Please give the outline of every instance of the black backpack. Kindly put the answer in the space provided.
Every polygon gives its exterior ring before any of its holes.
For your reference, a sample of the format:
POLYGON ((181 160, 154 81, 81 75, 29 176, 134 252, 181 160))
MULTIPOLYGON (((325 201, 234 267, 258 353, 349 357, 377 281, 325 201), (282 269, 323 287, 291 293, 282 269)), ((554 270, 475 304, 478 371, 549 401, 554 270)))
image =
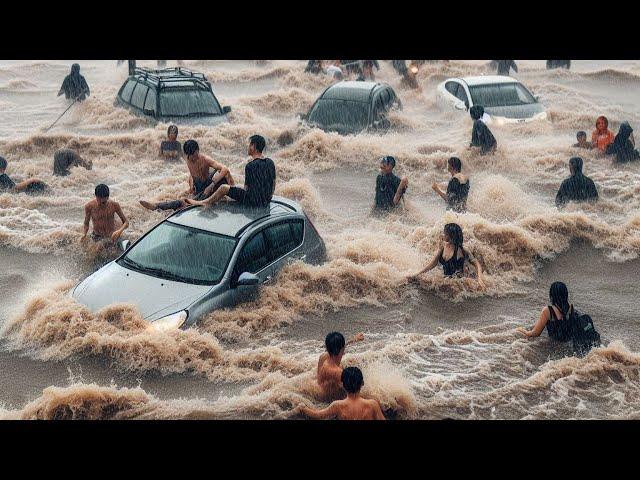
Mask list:
POLYGON ((581 357, 587 354, 591 348, 601 346, 601 341, 600 336, 596 329, 590 316, 586 314, 582 314, 576 310, 571 306, 569 317, 570 323, 570 329, 574 352, 581 357))

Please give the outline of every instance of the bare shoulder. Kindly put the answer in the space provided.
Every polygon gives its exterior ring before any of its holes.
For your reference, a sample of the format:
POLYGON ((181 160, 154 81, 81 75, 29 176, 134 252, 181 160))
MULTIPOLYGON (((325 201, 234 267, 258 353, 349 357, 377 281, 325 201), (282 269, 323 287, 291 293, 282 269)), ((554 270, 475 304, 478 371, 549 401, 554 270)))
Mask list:
POLYGON ((85 211, 90 211, 96 204, 96 203, 95 199, 86 203, 84 207, 85 209, 85 211))

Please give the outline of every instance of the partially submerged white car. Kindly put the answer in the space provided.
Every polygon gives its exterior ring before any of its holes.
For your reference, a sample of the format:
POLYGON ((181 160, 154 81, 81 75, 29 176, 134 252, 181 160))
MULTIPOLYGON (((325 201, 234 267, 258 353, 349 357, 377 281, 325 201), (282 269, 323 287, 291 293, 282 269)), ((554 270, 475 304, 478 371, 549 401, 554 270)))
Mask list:
POLYGON ((483 119, 486 123, 500 125, 511 123, 522 123, 539 120, 545 120, 547 116, 544 106, 539 103, 539 97, 534 96, 529 90, 516 79, 506 76, 484 76, 449 78, 438 85, 437 90, 439 103, 448 108, 464 112, 474 105, 480 105, 484 107, 485 115, 483 119))

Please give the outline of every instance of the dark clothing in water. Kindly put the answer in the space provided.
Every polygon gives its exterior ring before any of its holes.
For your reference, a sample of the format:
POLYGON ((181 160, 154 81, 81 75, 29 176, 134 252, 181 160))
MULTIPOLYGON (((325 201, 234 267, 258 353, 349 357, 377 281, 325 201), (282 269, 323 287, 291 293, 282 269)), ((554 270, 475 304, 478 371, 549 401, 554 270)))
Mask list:
POLYGON ((468 178, 466 183, 460 183, 459 178, 453 177, 448 184, 446 193, 447 197, 448 208, 457 212, 462 212, 466 211, 466 203, 470 187, 470 184, 468 178))
MULTIPOLYGON (((4 174, 0 175, 0 192, 4 192, 12 190, 15 188, 16 184, 5 172, 4 174)), ((47 185, 40 181, 29 184, 23 191, 28 194, 39 193, 43 193, 47 189, 47 185)))
POLYGON ((15 182, 12 181, 9 176, 5 173, 3 173, 0 177, 0 191, 4 191, 12 189, 16 186, 15 182))
POLYGON ((392 173, 388 175, 379 174, 376 180, 375 207, 382 210, 388 210, 396 206, 393 202, 396 193, 401 181, 399 177, 392 173))
POLYGON ((275 186, 276 174, 274 162, 269 158, 258 158, 249 162, 245 168, 245 188, 231 187, 228 196, 234 200, 250 207, 265 207, 270 204, 275 186))
POLYGON ((440 255, 439 262, 443 268, 444 275, 448 277, 453 276, 460 276, 463 274, 465 261, 474 259, 464 248, 456 246, 453 254, 451 258, 446 261, 443 256, 444 248, 440 255), (458 251, 459 247, 462 250, 463 256, 458 259, 458 251))
POLYGON ((640 159, 640 153, 634 147, 634 146, 629 138, 633 130, 628 122, 623 122, 620 126, 619 131, 612 143, 608 145, 605 151, 606 154, 616 154, 616 162, 624 163, 640 159))
POLYGON ((182 149, 181 143, 178 141, 170 141, 166 140, 168 141, 162 141, 161 146, 161 151, 164 152, 170 152, 177 151, 178 153, 178 157, 181 155, 182 149))
POLYGON ((64 81, 58 94, 58 96, 64 93, 67 99, 77 99, 81 102, 85 100, 90 94, 89 87, 84 77, 80 73, 80 68, 79 64, 73 64, 71 68, 71 73, 65 77, 64 81))
POLYGON ((85 165, 82 159, 75 151, 68 149, 64 149, 55 152, 54 157, 54 161, 53 174, 59 176, 67 176, 70 172, 70 167, 85 165))
POLYGON ((548 306, 550 313, 550 318, 547 323, 546 326, 549 337, 557 341, 564 342, 570 340, 571 336, 570 328, 570 322, 566 320, 564 314, 562 319, 558 319, 552 306, 548 306))
POLYGON ((498 75, 503 75, 508 76, 511 68, 517 73, 518 69, 516 64, 514 60, 496 60, 497 72, 498 75))
POLYGON ((577 173, 563 181, 556 196, 555 203, 559 208, 570 201, 596 201, 598 198, 598 193, 594 183, 592 180, 581 173, 577 173))
POLYGON ((471 146, 480 147, 482 155, 488 153, 496 149, 497 143, 495 138, 485 123, 481 119, 474 120, 472 133, 471 146))

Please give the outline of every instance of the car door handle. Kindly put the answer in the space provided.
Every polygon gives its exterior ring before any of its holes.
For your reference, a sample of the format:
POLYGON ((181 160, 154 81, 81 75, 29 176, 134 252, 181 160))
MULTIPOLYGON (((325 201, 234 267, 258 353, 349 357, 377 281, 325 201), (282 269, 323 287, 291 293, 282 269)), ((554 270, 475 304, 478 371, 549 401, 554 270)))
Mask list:
POLYGON ((263 284, 267 284, 271 282, 272 280, 272 276, 268 275, 270 276, 267 276, 263 282, 262 282, 263 284))

